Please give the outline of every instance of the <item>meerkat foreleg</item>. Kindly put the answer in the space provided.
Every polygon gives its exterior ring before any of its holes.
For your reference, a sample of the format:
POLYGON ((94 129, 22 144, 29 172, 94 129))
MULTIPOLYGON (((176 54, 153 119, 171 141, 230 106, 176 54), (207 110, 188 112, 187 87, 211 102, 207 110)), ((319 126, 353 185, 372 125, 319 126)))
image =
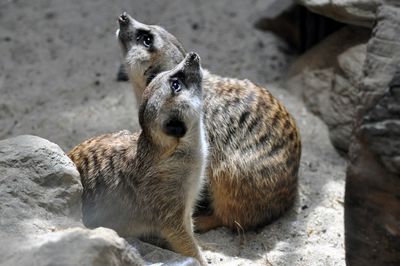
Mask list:
POLYGON ((168 242, 173 250, 185 256, 196 257, 194 258, 198 259, 201 265, 207 265, 203 257, 202 256, 199 248, 194 237, 192 228, 191 224, 188 225, 185 221, 185 224, 180 225, 176 225, 169 227, 161 229, 161 234, 168 242))

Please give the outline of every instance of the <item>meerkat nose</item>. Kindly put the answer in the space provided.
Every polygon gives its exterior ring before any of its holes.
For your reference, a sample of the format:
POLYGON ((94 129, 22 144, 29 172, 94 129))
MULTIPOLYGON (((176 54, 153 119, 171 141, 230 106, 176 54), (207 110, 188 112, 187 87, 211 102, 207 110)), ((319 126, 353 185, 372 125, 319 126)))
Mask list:
POLYGON ((200 67, 200 57, 197 53, 193 52, 189 52, 186 57, 185 60, 185 68, 193 70, 195 70, 200 67))
POLYGON ((127 13, 125 12, 124 12, 119 16, 118 20, 120 27, 124 27, 128 25, 129 25, 129 17, 127 13))
POLYGON ((197 53, 193 52, 189 52, 186 57, 186 61, 187 63, 185 64, 189 64, 193 65, 191 64, 198 65, 200 62, 200 57, 197 53))
POLYGON ((190 52, 189 55, 189 60, 192 61, 196 60, 197 62, 199 59, 199 58, 198 54, 194 52, 190 52))

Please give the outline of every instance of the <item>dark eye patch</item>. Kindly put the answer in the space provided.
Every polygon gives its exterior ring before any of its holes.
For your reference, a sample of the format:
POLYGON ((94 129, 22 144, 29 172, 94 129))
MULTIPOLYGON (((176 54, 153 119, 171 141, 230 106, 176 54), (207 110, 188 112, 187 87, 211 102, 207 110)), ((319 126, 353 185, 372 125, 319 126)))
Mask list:
POLYGON ((186 77, 183 71, 179 71, 170 76, 170 86, 174 94, 179 93, 180 89, 181 91, 183 87, 187 87, 186 81, 185 77, 186 77), (172 82, 176 80, 179 81, 180 85, 180 88, 178 90, 174 89, 173 85, 175 84, 172 82))
POLYGON ((149 30, 139 29, 137 32, 136 38, 137 42, 141 44, 147 48, 151 48, 153 44, 154 38, 152 34, 151 34, 149 30))
POLYGON ((186 81, 185 80, 185 73, 184 75, 183 71, 179 71, 177 72, 172 75, 171 76, 171 80, 173 79, 177 79, 181 81, 182 82, 186 81))
POLYGON ((139 37, 145 34, 151 34, 150 30, 144 29, 138 29, 136 33, 136 36, 139 37))

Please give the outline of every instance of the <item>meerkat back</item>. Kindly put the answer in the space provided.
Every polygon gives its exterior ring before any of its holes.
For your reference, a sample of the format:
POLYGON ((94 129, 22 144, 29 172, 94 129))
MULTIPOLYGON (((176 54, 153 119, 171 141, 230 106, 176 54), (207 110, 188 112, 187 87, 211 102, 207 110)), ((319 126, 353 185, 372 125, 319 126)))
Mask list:
POLYGON ((102 226, 112 228, 119 232, 126 231, 120 222, 127 219, 125 212, 121 211, 124 200, 120 191, 124 189, 122 176, 128 175, 129 169, 129 164, 134 161, 137 143, 139 134, 132 134, 127 130, 119 132, 95 137, 85 141, 71 150, 68 155, 75 164, 80 174, 83 187, 84 188, 82 197, 83 203, 82 209, 83 215, 83 222, 87 227, 92 228, 102 226))

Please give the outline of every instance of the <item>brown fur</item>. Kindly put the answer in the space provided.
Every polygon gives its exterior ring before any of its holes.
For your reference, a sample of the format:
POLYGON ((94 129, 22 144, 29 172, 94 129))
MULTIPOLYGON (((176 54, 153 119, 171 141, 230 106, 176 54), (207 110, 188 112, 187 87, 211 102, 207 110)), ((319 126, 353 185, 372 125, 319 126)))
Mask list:
MULTIPOLYGON (((221 225, 231 228, 250 229, 267 224, 283 214, 293 203, 296 195, 297 177, 301 153, 300 135, 294 120, 280 101, 275 98, 265 89, 247 80, 241 80, 220 77, 209 73, 205 70, 203 74, 204 106, 204 120, 210 147, 210 158, 208 176, 208 187, 212 210, 211 216, 200 216, 195 219, 196 229, 203 232, 221 225)), ((120 28, 117 34, 124 54, 128 72, 138 100, 140 100, 144 86, 157 72, 166 70, 183 57, 182 46, 175 37, 158 26, 148 25, 138 22, 124 13, 120 18, 120 28), (129 38, 125 36, 136 36, 140 30, 145 30, 154 38, 151 48, 144 47, 136 38, 129 38)))
POLYGON ((183 255, 197 258, 203 265, 205 264, 194 238, 191 217, 195 201, 200 190, 205 169, 207 150, 202 122, 202 107, 201 72, 197 55, 189 54, 183 62, 171 71, 162 73, 149 85, 144 94, 139 113, 139 120, 143 132, 132 134, 126 131, 104 135, 90 139, 75 147, 68 155, 76 165, 80 173, 83 186, 83 220, 86 226, 91 227, 105 226, 116 230, 121 236, 140 236, 144 234, 158 234, 166 239, 173 250, 183 255), (171 120, 178 121, 187 129, 183 135, 178 135, 167 126, 171 120), (183 74, 179 79, 182 85, 181 91, 175 93, 171 89, 171 81, 178 72, 183 74))
POLYGON ((205 73, 204 78, 204 119, 210 147, 210 169, 208 173, 209 186, 214 216, 221 223, 203 224, 201 219, 197 219, 196 226, 202 232, 221 225, 234 229, 238 227, 245 229, 257 227, 269 222, 283 214, 292 204, 295 198, 297 183, 297 174, 301 151, 300 139, 295 122, 283 105, 266 90, 246 80, 240 80, 224 78, 205 73))

